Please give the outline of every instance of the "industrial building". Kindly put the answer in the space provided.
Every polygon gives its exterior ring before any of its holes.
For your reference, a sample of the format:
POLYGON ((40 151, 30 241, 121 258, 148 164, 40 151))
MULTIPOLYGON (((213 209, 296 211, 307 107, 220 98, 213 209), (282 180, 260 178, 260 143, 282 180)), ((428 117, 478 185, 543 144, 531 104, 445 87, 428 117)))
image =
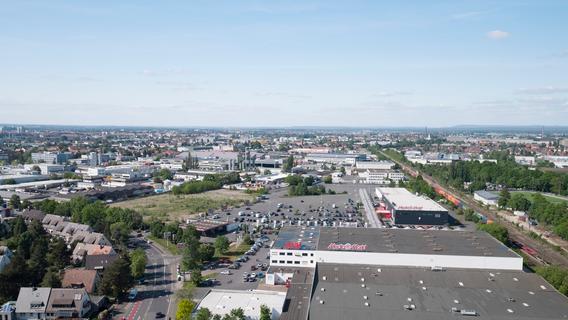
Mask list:
POLYGON ((289 227, 282 229, 270 252, 271 265, 266 277, 266 285, 284 285, 288 287, 285 304, 280 320, 313 319, 412 319, 441 320, 475 316, 481 319, 563 319, 568 317, 568 299, 538 275, 524 272, 521 257, 484 232, 361 228, 328 228, 289 227))
POLYGON ((337 165, 354 165, 358 161, 363 161, 367 159, 365 154, 350 154, 320 153, 310 154, 306 155, 304 159, 306 162, 323 163, 327 163, 337 165))
POLYGON ((404 188, 376 188, 376 195, 384 206, 386 210, 390 211, 390 218, 393 224, 402 225, 443 225, 448 223, 448 211, 443 207, 431 199, 413 194, 404 188))
POLYGON ((231 290, 213 289, 203 298, 195 309, 196 311, 202 308, 206 308, 210 310, 212 314, 223 316, 229 314, 231 310, 238 308, 242 308, 247 319, 256 320, 260 319, 260 307, 264 305, 269 308, 271 315, 271 319, 279 319, 285 304, 286 293, 274 291, 256 290, 245 291, 243 290, 231 290))
MULTIPOLYGON (((463 319, 467 318, 501 320, 508 319, 529 319, 533 320, 556 319, 564 319, 568 317, 568 299, 555 290, 551 285, 535 274, 518 271, 453 269, 440 272, 422 268, 404 268, 362 265, 318 264, 311 290, 312 294, 308 313, 302 319, 321 319, 332 320, 349 319, 353 320, 374 319, 411 319, 430 320, 463 319)), ((304 303, 292 300, 288 309, 303 308, 304 303)))
POLYGON ((485 205, 493 206, 497 206, 498 205, 499 195, 484 190, 474 191, 474 200, 478 201, 484 204, 485 205))
POLYGON ((522 270, 523 260, 520 256, 484 232, 466 231, 422 230, 359 228, 286 227, 281 230, 270 251, 270 265, 280 267, 315 267, 317 263, 329 263, 360 264, 432 268, 494 269, 499 270, 522 270))
POLYGON ((395 164, 391 161, 356 161, 355 166, 357 170, 363 170, 361 171, 370 170, 389 170, 394 168, 395 164))

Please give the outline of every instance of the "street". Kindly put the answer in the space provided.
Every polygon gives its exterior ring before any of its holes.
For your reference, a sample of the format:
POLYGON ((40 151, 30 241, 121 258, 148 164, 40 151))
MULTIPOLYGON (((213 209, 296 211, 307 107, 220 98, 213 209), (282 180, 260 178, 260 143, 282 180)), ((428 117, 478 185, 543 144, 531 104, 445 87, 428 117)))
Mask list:
POLYGON ((137 297, 132 301, 126 302, 120 305, 117 309, 122 312, 114 318, 132 320, 161 318, 157 315, 163 314, 162 318, 175 318, 175 299, 174 295, 176 288, 177 281, 176 276, 176 267, 180 260, 179 257, 173 256, 156 245, 147 243, 143 240, 138 238, 133 240, 137 246, 144 249, 148 258, 148 263, 146 267, 145 279, 145 283, 136 285, 138 292, 137 297))

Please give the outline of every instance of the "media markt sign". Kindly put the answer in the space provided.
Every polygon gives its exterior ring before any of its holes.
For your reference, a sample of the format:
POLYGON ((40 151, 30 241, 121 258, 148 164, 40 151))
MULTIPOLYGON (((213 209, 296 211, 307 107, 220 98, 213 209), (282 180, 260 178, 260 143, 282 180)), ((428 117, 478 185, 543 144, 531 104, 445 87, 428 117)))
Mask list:
POLYGON ((349 251, 366 251, 367 249, 367 245, 365 244, 361 244, 341 243, 330 243, 327 248, 328 250, 349 251))

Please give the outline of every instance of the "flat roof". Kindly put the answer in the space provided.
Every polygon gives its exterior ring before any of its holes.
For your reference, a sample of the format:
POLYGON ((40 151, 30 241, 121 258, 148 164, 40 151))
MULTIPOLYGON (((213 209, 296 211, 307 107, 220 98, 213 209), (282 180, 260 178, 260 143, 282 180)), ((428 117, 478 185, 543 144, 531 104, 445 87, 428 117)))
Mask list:
POLYGON ((410 192, 404 188, 383 188, 377 188, 377 190, 389 203, 395 210, 416 211, 436 211, 447 212, 447 210, 439 204, 432 200, 428 198, 422 196, 418 196, 410 192))
POLYGON ((279 231, 278 236, 273 245, 272 248, 277 249, 286 249, 309 250, 316 250, 320 233, 320 228, 316 227, 298 227, 288 226, 283 228, 279 231))
POLYGON ((456 269, 437 272, 424 268, 410 268, 331 264, 319 263, 309 310, 309 319, 348 319, 352 320, 375 319, 410 319, 441 320, 462 318, 459 312, 452 312, 452 308, 459 310, 474 310, 477 314, 476 319, 532 319, 536 320, 568 318, 568 299, 555 290, 552 286, 536 274, 517 271, 466 270, 456 269), (415 306, 413 310, 406 310, 404 305, 415 306))
POLYGON ((311 250, 334 251, 340 250, 347 251, 359 251, 385 253, 424 254, 443 255, 474 256, 519 257, 516 253, 483 231, 431 230, 384 228, 319 227, 285 226, 280 232, 274 244, 273 249, 311 250), (345 244, 354 245, 365 245, 352 250, 346 247, 336 247, 345 244))
POLYGON ((281 320, 298 320, 307 319, 310 306, 310 300, 314 278, 314 272, 312 269, 300 268, 292 269, 293 276, 289 287, 286 293, 286 298, 280 319, 281 320))
POLYGON ((279 314, 283 307, 287 293, 275 291, 250 290, 239 290, 213 289, 202 299, 197 308, 197 310, 201 308, 208 308, 214 314, 224 315, 230 313, 231 309, 242 308, 246 317, 257 318, 260 312, 261 305, 265 305, 271 310, 276 310, 279 314))
POLYGON ((489 200, 495 200, 499 199, 499 195, 488 191, 482 190, 478 190, 480 191, 475 191, 474 193, 483 198, 489 200))

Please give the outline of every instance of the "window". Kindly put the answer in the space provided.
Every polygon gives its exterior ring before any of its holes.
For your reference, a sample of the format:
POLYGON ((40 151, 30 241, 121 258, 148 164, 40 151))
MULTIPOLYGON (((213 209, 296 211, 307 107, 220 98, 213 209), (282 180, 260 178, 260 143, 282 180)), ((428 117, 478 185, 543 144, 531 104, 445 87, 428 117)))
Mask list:
POLYGON ((313 264, 315 262, 312 260, 310 260, 310 263, 313 264))
POLYGON ((287 252, 288 257, 289 256, 292 256, 292 252, 287 252))
POLYGON ((300 264, 300 261, 294 261, 294 264, 300 264))
POLYGON ((272 260, 271 263, 277 263, 277 260, 272 260))
POLYGON ((292 264, 292 261, 286 261, 286 264, 292 264))
POLYGON ((284 252, 280 252, 279 255, 285 255, 285 253, 284 252))
POLYGON ((314 255, 314 253, 312 253, 309 255, 313 257, 314 255))
POLYGON ((305 253, 302 253, 302 256, 307 256, 309 254, 305 253))
POLYGON ((286 262, 284 260, 280 260, 279 262, 280 264, 284 264, 286 262))

